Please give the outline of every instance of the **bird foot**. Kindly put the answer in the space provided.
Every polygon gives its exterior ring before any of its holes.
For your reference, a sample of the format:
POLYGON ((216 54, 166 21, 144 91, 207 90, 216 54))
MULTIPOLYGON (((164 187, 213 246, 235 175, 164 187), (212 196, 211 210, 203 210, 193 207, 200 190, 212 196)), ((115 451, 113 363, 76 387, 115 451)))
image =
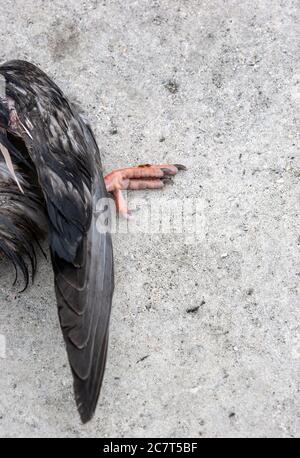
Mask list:
POLYGON ((132 215, 127 206, 127 202, 122 194, 122 190, 162 189, 165 185, 173 183, 172 176, 176 175, 181 170, 186 170, 185 166, 179 164, 169 165, 171 164, 155 165, 146 164, 134 167, 125 168, 116 170, 110 173, 104 177, 105 184, 108 192, 113 194, 118 212, 125 218, 130 219, 132 215))

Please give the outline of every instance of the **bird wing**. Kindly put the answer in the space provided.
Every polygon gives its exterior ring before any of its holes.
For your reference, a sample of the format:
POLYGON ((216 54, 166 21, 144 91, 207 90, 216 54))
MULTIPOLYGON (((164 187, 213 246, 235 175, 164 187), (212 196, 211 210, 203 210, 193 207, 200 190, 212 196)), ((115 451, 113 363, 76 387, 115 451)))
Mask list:
POLYGON ((74 378, 74 388, 77 405, 83 422, 88 421, 94 412, 98 398, 105 367, 108 339, 108 328, 113 290, 113 262, 111 238, 109 233, 100 234, 96 228, 97 214, 93 213, 90 227, 80 247, 76 263, 70 263, 63 260, 56 255, 52 255, 52 259, 55 276, 55 284, 60 321, 67 347, 68 355, 74 378))
POLYGON ((62 148, 57 148, 50 131, 45 134, 46 149, 40 143, 40 148, 32 150, 30 154, 38 172, 39 181, 45 198, 50 224, 49 242, 51 251, 59 316, 62 330, 66 344, 69 361, 73 372, 75 397, 82 422, 88 421, 94 413, 102 382, 106 360, 109 322, 113 290, 113 259, 111 237, 109 233, 100 233, 97 229, 97 214, 96 207, 99 199, 108 197, 100 168, 95 167, 96 161, 84 159, 95 150, 95 146, 89 131, 84 128, 84 135, 78 135, 77 128, 70 135, 70 141, 62 148))
POLYGON ((42 72, 31 64, 20 61, 13 61, 0 67, 0 71, 6 79, 6 94, 14 100, 17 114, 21 124, 26 130, 23 136, 31 159, 36 168, 39 184, 44 195, 49 223, 49 242, 55 279, 55 285, 60 322, 74 379, 75 398, 82 421, 86 423, 92 416, 96 406, 102 382, 107 353, 108 329, 114 283, 113 272, 113 257, 110 233, 97 231, 97 204, 100 198, 106 198, 107 194, 101 170, 100 154, 92 133, 89 127, 64 96, 58 87, 42 72))

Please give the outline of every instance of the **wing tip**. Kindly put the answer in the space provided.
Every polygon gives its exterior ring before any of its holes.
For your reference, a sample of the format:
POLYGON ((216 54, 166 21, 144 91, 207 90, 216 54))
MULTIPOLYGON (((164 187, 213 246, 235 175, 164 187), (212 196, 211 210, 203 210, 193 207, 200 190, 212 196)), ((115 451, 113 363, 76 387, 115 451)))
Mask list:
POLYGON ((78 410, 82 424, 86 424, 87 423, 93 418, 95 411, 95 406, 77 406, 78 410))
POLYGON ((74 380, 74 389, 75 399, 77 407, 82 423, 85 424, 90 421, 93 417, 96 409, 102 385, 107 356, 108 338, 108 333, 106 333, 103 345, 99 356, 98 363, 88 380, 80 380, 76 374, 75 374, 73 369, 72 369, 74 380))
POLYGON ((77 408, 82 424, 85 424, 89 422, 93 417, 95 413, 96 408, 99 396, 100 388, 97 394, 93 396, 84 396, 76 394, 76 389, 74 386, 75 390, 75 397, 77 408))

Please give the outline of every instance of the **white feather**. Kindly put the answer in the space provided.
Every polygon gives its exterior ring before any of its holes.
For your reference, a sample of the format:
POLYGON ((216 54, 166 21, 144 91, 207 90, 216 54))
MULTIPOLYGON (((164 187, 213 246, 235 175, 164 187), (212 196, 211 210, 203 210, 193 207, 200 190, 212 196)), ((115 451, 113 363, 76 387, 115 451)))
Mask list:
POLYGON ((9 151, 8 150, 4 145, 0 143, 0 150, 5 160, 7 167, 11 174, 13 178, 17 184, 21 192, 24 194, 24 192, 16 175, 14 168, 9 151))

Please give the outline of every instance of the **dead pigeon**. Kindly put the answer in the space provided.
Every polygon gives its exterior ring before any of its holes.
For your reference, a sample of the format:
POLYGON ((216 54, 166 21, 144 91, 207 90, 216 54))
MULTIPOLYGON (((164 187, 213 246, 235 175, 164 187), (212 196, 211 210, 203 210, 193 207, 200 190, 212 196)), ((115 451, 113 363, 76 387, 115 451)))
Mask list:
POLYGON ((0 95, 0 150, 3 157, 0 163, 0 253, 11 261, 17 274, 19 270, 23 273, 26 288, 37 267, 36 248, 47 234, 50 249, 59 317, 74 381, 74 392, 79 413, 83 424, 91 419, 95 410, 104 374, 108 344, 108 331, 114 285, 112 240, 108 231, 98 231, 96 225, 97 212, 96 207, 99 199, 113 195, 118 210, 125 217, 131 216, 121 192, 126 189, 161 189, 184 166, 178 165, 146 165, 117 170, 103 177, 99 150, 91 129, 88 123, 52 80, 32 63, 14 60, 0 66, 0 75, 4 80, 4 93, 0 95))

